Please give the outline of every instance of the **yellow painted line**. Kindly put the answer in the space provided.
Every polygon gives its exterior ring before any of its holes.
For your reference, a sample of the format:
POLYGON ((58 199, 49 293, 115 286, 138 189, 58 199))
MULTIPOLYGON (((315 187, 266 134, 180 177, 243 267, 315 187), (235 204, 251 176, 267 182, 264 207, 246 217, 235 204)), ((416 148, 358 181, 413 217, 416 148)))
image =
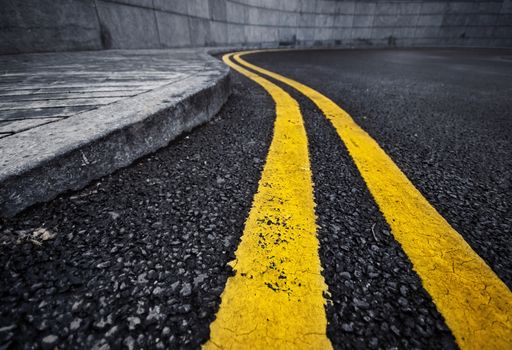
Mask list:
POLYGON ((396 238, 410 259, 423 284, 446 321, 461 349, 512 349, 512 293, 490 268, 472 249, 463 238, 430 204, 382 149, 375 140, 356 124, 349 114, 324 95, 301 83, 261 68, 247 62, 238 57, 245 53, 238 54, 234 57, 240 64, 280 81, 294 88, 313 101, 333 125, 349 152, 396 238))
POLYGON ((229 264, 236 270, 235 276, 229 278, 222 296, 221 305, 215 320, 210 327, 210 339, 203 348, 210 349, 332 349, 326 334, 327 323, 323 293, 328 291, 321 272, 321 266, 318 253, 319 243, 316 236, 316 229, 312 179, 309 160, 307 138, 299 105, 291 96, 273 83, 231 62, 227 54, 223 60, 233 68, 262 86, 272 96, 276 106, 276 117, 273 137, 263 171, 234 261, 229 264))

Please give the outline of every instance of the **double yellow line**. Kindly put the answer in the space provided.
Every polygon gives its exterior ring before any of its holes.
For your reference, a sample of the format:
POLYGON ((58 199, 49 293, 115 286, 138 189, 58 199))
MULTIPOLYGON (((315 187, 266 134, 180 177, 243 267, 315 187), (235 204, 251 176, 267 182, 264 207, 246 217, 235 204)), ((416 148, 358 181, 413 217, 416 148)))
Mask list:
POLYGON ((241 349, 330 349, 331 345, 326 335, 325 299, 323 295, 327 290, 321 271, 316 234, 313 192, 306 134, 298 103, 282 89, 259 74, 268 76, 295 89, 313 101, 330 121, 345 145, 397 240, 410 259, 423 284, 454 335, 461 349, 510 349, 512 342, 512 294, 508 288, 437 211, 433 208, 371 136, 359 127, 347 113, 327 97, 303 84, 249 63, 240 57, 254 51, 224 55, 224 62, 263 87, 274 99, 276 106, 276 118, 273 138, 258 189, 232 266, 237 273, 228 280, 216 320, 212 323, 210 340, 204 348, 241 349))

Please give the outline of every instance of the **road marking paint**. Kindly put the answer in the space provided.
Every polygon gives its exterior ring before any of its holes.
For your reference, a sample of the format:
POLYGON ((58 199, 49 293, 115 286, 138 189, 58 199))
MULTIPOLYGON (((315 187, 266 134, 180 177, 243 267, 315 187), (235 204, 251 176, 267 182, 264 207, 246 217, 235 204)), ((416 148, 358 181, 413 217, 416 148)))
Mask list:
POLYGON ((414 186, 387 154, 383 151, 375 140, 356 124, 349 114, 324 95, 301 83, 246 62, 239 56, 253 52, 243 52, 234 56, 235 60, 246 67, 273 78, 294 88, 313 101, 333 125, 349 152, 386 220, 389 224, 395 237, 409 257, 425 288, 444 317, 456 340, 461 349, 510 349, 512 342, 512 294, 509 289, 480 257, 476 254, 463 238, 430 204, 414 186))
POLYGON ((274 99, 276 106, 276 117, 273 137, 263 171, 234 261, 229 264, 236 270, 236 275, 228 279, 216 319, 210 326, 210 340, 205 344, 204 349, 332 349, 326 334, 327 321, 325 313, 323 293, 328 291, 321 272, 321 266, 318 253, 319 243, 316 236, 313 187, 308 151, 307 137, 298 103, 282 89, 269 81, 231 62, 226 54, 223 61, 233 68, 262 86, 274 99))

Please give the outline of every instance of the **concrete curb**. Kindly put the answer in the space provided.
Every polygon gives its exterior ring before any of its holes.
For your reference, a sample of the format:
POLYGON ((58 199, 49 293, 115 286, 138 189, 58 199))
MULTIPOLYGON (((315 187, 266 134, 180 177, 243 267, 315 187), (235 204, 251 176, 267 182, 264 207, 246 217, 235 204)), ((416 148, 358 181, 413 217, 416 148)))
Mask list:
POLYGON ((203 51, 208 64, 206 69, 201 73, 125 100, 119 101, 98 109, 82 113, 59 122, 41 126, 2 140, 11 144, 2 145, 7 149, 0 165, 0 216, 13 216, 33 204, 50 200, 65 191, 80 189, 93 180, 111 173, 120 168, 127 166, 137 159, 165 146, 176 137, 209 120, 216 114, 227 100, 230 93, 229 68, 203 51), (43 136, 48 140, 42 146, 38 141, 43 136), (69 136, 64 138, 58 136, 64 132, 69 136))

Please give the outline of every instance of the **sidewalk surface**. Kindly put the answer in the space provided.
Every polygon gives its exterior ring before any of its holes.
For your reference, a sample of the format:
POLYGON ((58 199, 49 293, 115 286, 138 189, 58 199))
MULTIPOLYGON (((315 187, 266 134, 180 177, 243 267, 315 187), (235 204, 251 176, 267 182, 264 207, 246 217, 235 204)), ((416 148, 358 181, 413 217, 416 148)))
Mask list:
POLYGON ((126 50, 14 55, 0 56, 0 180, 0 215, 11 215, 36 202, 47 200, 66 190, 80 188, 90 181, 129 164, 134 160, 163 146, 180 134, 208 120, 219 110, 229 95, 228 69, 219 61, 209 55, 205 49, 182 49, 178 50, 126 50))

